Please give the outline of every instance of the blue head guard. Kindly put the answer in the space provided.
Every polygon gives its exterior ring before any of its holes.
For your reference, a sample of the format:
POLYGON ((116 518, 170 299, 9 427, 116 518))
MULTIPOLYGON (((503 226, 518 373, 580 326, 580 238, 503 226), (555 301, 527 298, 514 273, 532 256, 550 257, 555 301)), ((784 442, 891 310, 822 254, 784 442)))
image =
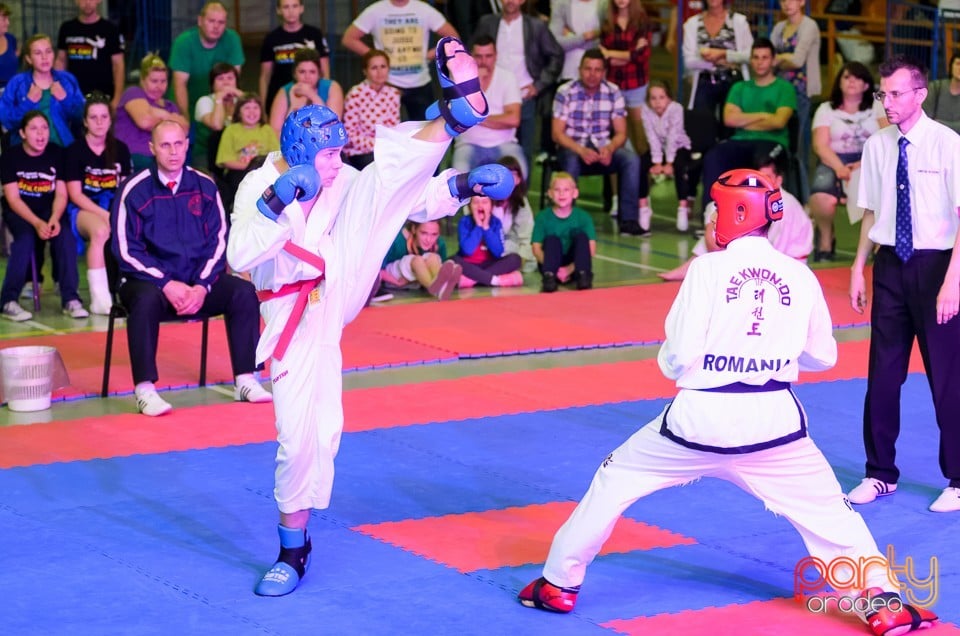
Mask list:
POLYGON ((288 114, 281 129, 280 144, 282 155, 290 167, 305 164, 313 164, 315 156, 323 149, 343 146, 347 143, 348 137, 345 129, 336 114, 326 106, 308 105, 288 114))

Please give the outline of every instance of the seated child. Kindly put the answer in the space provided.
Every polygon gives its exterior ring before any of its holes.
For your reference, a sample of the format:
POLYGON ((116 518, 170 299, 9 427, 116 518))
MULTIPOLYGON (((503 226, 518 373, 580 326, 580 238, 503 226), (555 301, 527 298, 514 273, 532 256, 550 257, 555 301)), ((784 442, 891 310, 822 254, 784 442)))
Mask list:
POLYGON ((401 288, 414 284, 422 286, 433 296, 440 300, 449 299, 462 274, 461 266, 446 258, 446 243, 440 235, 440 226, 438 221, 430 221, 419 223, 411 221, 398 235, 384 259, 381 271, 381 282, 388 287, 401 288))
POLYGON ((463 271, 459 283, 460 289, 472 287, 477 284, 488 286, 522 286, 523 278, 520 269, 522 260, 518 253, 505 254, 503 226, 501 220, 492 214, 493 203, 489 197, 478 195, 470 199, 469 213, 462 216, 458 226, 459 252, 451 259, 461 266, 463 271))
POLYGON ((691 154, 692 143, 684 128, 684 114, 683 107, 672 99, 669 86, 661 80, 654 79, 649 82, 646 103, 641 106, 641 118, 650 148, 652 166, 649 174, 654 177, 658 175, 674 179, 675 188, 678 201, 676 224, 677 230, 684 232, 688 230, 690 208, 696 197, 696 189, 700 178, 699 171, 693 164, 691 154))
POLYGON ((534 222, 534 217, 526 193, 526 184, 520 164, 514 157, 507 155, 496 162, 505 166, 513 173, 515 186, 509 198, 504 201, 493 201, 493 215, 501 221, 503 228, 505 253, 518 253, 523 263, 522 272, 531 272, 537 270, 537 263, 533 255, 531 244, 531 239, 534 222))
POLYGON ((267 123, 260 104, 260 97, 254 93, 245 93, 238 99, 233 116, 233 121, 224 130, 216 154, 216 165, 224 170, 224 187, 220 189, 225 209, 229 215, 232 205, 234 194, 243 178, 248 172, 259 167, 267 154, 280 149, 279 142, 275 131, 267 123))
POLYGON ((542 291, 549 293, 557 291, 559 283, 575 282, 578 290, 592 288, 592 259, 596 252, 596 232, 592 219, 586 211, 573 205, 579 194, 576 182, 568 172, 554 172, 547 193, 553 204, 536 215, 532 237, 532 249, 542 275, 542 291))
MULTIPOLYGON (((778 251, 804 262, 813 249, 813 224, 799 200, 782 188, 783 176, 786 170, 786 160, 782 148, 777 147, 768 154, 763 154, 758 157, 755 163, 757 170, 768 178, 781 192, 784 211, 782 219, 770 227, 768 239, 778 251)), ((673 270, 659 274, 660 278, 667 281, 682 281, 692 259, 709 251, 713 251, 710 241, 706 240, 712 229, 709 224, 716 211, 715 205, 711 202, 705 212, 705 237, 700 239, 693 249, 693 255, 684 263, 673 270)))

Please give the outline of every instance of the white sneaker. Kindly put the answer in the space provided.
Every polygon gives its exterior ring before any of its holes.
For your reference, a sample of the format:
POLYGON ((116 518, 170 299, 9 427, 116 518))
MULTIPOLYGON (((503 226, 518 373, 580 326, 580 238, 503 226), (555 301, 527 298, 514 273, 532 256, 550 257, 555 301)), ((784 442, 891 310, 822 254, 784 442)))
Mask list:
POLYGON ((2 306, 2 316, 15 322, 20 322, 32 319, 32 314, 24 309, 15 301, 11 301, 2 306))
POLYGON ((677 214, 676 227, 678 231, 683 232, 688 231, 689 227, 689 220, 688 216, 689 210, 687 207, 678 207, 677 214))
POLYGON ((649 232, 651 229, 651 224, 652 220, 653 212, 652 208, 648 207, 639 207, 639 224, 643 230, 649 232))
POLYGON ((890 484, 874 478, 864 478, 858 486, 851 490, 847 497, 850 502, 854 504, 865 504, 873 502, 878 496, 886 496, 894 493, 897 488, 897 484, 890 484))
POLYGON ((235 385, 234 396, 235 401, 241 402, 260 403, 273 402, 272 394, 266 390, 255 379, 249 379, 241 382, 235 385))
POLYGON ((612 217, 617 217, 619 210, 619 202, 618 195, 612 195, 611 206, 608 214, 612 217))
POLYGON ((63 308, 63 313, 77 319, 81 319, 89 317, 89 313, 82 305, 81 301, 75 299, 67 302, 67 303, 63 308))
POLYGON ((161 397, 159 395, 154 388, 147 388, 136 393, 138 411, 143 414, 149 416, 154 417, 163 415, 171 411, 173 407, 161 397))
POLYGON ((33 282, 26 282, 21 292, 20 297, 26 299, 32 298, 33 294, 33 282))
POLYGON ((954 487, 946 487, 939 497, 929 506, 929 510, 935 512, 949 512, 960 511, 960 488, 954 487))

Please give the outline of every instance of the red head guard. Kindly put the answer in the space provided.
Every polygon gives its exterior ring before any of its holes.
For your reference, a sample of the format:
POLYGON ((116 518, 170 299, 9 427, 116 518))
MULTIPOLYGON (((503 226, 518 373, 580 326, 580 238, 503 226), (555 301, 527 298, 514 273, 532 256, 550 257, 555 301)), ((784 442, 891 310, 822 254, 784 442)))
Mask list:
POLYGON ((711 197, 717 206, 716 239, 719 246, 724 247, 732 241, 765 226, 769 222, 781 220, 783 213, 783 204, 780 190, 772 185, 766 176, 754 170, 746 169, 735 169, 727 172, 720 176, 711 188, 711 197))

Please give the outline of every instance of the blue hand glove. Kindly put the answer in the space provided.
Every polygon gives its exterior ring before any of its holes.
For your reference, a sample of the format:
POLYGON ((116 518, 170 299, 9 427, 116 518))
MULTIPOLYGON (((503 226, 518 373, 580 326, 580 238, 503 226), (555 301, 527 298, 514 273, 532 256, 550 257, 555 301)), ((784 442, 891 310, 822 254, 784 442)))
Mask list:
POLYGON ((452 196, 458 196, 462 201, 478 194, 481 194, 495 200, 504 200, 512 193, 514 186, 514 177, 511 170, 500 164, 484 164, 466 173, 462 173, 449 179, 448 186, 452 196))
POLYGON ((261 214, 276 222, 284 208, 296 199, 302 201, 314 198, 322 191, 322 184, 318 174, 312 165, 302 164, 290 168, 277 178, 273 186, 267 189, 257 202, 257 207, 261 214))

